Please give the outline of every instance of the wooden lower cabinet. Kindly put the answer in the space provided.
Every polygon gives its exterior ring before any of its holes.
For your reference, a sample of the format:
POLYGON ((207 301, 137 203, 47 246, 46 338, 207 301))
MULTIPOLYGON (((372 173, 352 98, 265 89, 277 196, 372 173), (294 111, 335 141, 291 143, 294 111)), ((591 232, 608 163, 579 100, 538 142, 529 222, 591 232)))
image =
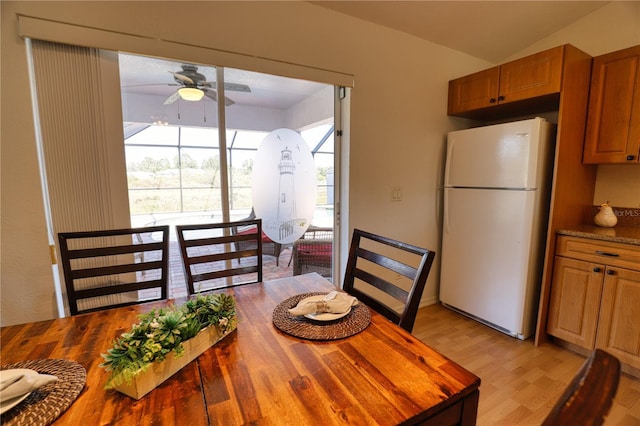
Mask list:
POLYGON ((619 358, 621 362, 640 369, 640 272, 619 268, 607 268, 605 275, 597 330, 596 347, 601 348, 619 358))
POLYGON ((555 262, 547 329, 549 334, 585 348, 594 348, 602 291, 602 282, 604 266, 574 259, 556 256, 555 262))
POLYGON ((597 242, 583 238, 560 236, 557 243, 558 254, 555 258, 547 324, 547 333, 564 341, 588 350, 600 348, 619 358, 622 364, 630 367, 633 374, 640 373, 640 270, 629 269, 629 266, 639 265, 640 246, 597 242))

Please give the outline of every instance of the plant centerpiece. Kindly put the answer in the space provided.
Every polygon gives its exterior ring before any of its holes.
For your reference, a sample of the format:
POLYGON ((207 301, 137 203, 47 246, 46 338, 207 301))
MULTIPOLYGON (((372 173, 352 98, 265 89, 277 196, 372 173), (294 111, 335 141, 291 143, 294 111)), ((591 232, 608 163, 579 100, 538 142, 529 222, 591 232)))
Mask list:
POLYGON ((111 373, 104 389, 115 389, 134 398, 139 399, 194 359, 211 346, 223 338, 236 328, 236 316, 235 301, 233 297, 224 293, 215 294, 198 295, 178 307, 172 306, 166 309, 153 310, 139 316, 140 321, 114 341, 112 346, 103 356, 104 362, 99 365, 111 373))

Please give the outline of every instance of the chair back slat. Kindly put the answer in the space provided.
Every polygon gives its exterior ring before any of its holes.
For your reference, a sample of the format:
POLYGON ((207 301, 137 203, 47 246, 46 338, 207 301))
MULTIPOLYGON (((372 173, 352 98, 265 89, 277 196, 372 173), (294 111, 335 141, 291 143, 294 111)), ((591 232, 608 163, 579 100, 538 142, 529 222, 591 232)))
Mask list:
POLYGON ((383 279, 356 267, 354 271, 354 277, 363 281, 376 288, 393 297, 400 302, 406 303, 409 295, 408 291, 405 290, 383 279))
POLYGON ((436 252, 354 228, 343 285, 343 290, 355 296, 370 307, 409 332, 412 330, 422 294, 435 256, 436 252))
POLYGON ((69 254, 69 259, 76 259, 123 254, 139 253, 141 252, 161 250, 163 249, 163 243, 161 242, 155 243, 136 244, 99 248, 79 249, 71 251, 69 254))
POLYGON ((176 228, 189 294, 193 294, 205 291, 226 287, 259 282, 263 280, 262 241, 262 219, 253 219, 232 222, 186 225, 178 225, 176 228), (240 228, 256 229, 255 232, 240 234, 236 231, 240 228), (233 260, 240 264, 240 260, 244 260, 246 264, 241 267, 233 268, 233 260))
POLYGON ((58 238, 60 253, 60 261, 63 271, 68 302, 71 315, 156 300, 166 299, 168 295, 169 255, 169 226, 155 226, 153 227, 127 228, 121 229, 59 233, 58 238))
POLYGON ((391 258, 359 247, 357 253, 358 257, 368 260, 394 272, 398 273, 412 280, 417 274, 417 269, 391 258))
POLYGON ((160 269, 163 267, 163 261, 155 261, 153 262, 144 262, 131 264, 127 264, 94 268, 82 269, 75 270, 71 272, 73 279, 77 279, 94 277, 118 274, 122 274, 136 272, 141 272, 149 270, 160 269))
POLYGON ((161 279, 141 282, 129 283, 120 284, 116 286, 102 287, 79 290, 76 291, 76 297, 81 298, 87 298, 110 295, 129 292, 156 288, 162 285, 161 279))

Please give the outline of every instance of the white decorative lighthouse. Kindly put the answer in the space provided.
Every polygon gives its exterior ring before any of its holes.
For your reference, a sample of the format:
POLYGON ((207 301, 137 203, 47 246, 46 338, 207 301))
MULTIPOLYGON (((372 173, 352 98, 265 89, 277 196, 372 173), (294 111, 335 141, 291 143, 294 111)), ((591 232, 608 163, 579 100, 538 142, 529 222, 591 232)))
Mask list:
POLYGON ((264 138, 258 149, 254 162, 252 188, 252 199, 256 217, 262 218, 262 229, 271 240, 283 244, 290 244, 302 237, 312 220, 315 211, 316 191, 317 186, 315 164, 307 144, 298 132, 291 129, 281 128, 273 131, 264 138))
POLYGON ((286 223, 296 218, 296 207, 294 178, 295 164, 292 159, 292 151, 287 147, 281 151, 281 157, 278 164, 279 176, 279 198, 277 214, 277 220, 281 223, 286 223))

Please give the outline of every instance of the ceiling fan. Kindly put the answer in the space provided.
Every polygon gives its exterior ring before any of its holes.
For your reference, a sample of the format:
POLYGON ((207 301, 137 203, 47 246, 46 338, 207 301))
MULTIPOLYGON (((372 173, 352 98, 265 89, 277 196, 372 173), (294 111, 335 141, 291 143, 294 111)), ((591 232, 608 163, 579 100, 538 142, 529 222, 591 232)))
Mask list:
MULTIPOLYGON (((179 88, 164 101, 164 105, 172 104, 179 98, 190 101, 199 101, 205 96, 217 102, 216 82, 207 82, 205 76, 198 72, 198 67, 190 64, 181 64, 182 71, 175 72, 168 71, 173 75, 174 79, 181 87, 179 88)), ((249 86, 243 84, 231 83, 225 83, 224 87, 225 91, 251 92, 249 86)), ((225 96, 225 105, 229 106, 235 103, 233 100, 225 96)))

